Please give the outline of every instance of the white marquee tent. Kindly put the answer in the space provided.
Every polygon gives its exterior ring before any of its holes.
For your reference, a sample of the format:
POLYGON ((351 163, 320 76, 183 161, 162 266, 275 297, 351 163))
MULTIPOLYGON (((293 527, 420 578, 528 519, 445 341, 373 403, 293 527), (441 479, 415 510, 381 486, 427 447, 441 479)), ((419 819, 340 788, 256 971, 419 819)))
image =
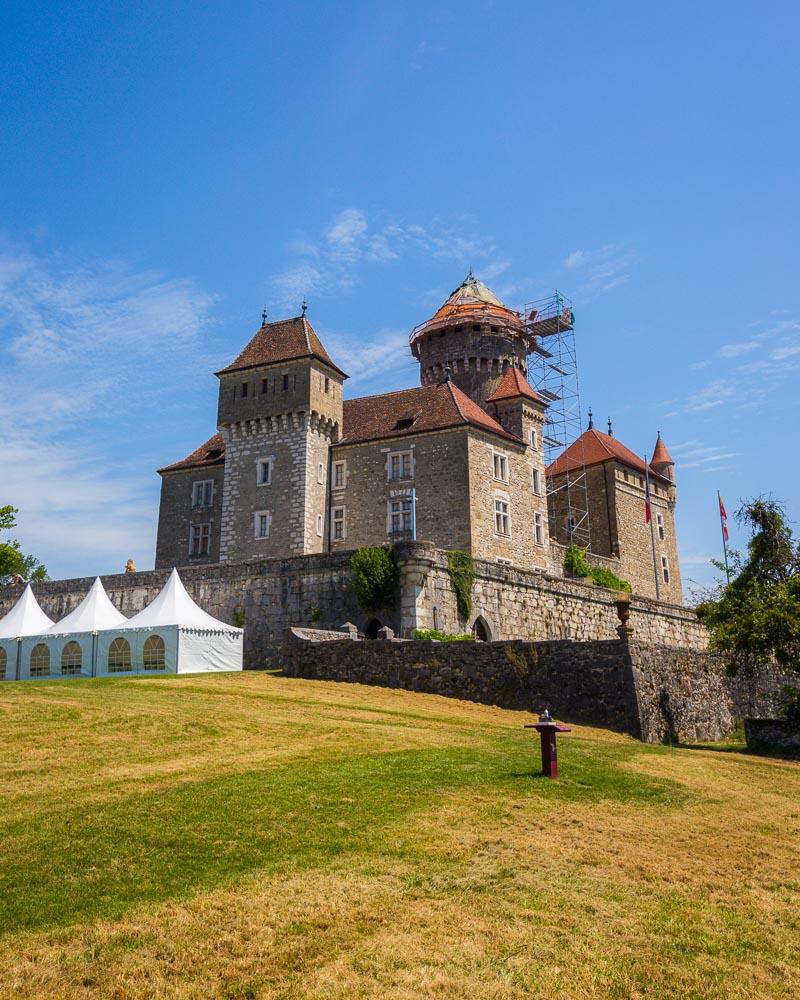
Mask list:
POLYGON ((6 671, 6 679, 76 676, 99 676, 156 672, 176 673, 242 670, 243 631, 207 615, 188 595, 177 572, 173 570, 163 589, 145 609, 128 620, 112 605, 98 577, 78 608, 54 625, 43 615, 31 591, 32 608, 28 612, 32 630, 16 632, 13 640, 2 640, 4 623, 14 615, 25 596, 0 623, 0 642, 14 643, 14 671, 6 671), (42 617, 36 620, 35 611, 42 617))
POLYGON ((0 621, 0 679, 14 679, 18 676, 20 648, 22 637, 46 631, 53 624, 51 619, 43 612, 29 584, 28 584, 13 608, 0 621))

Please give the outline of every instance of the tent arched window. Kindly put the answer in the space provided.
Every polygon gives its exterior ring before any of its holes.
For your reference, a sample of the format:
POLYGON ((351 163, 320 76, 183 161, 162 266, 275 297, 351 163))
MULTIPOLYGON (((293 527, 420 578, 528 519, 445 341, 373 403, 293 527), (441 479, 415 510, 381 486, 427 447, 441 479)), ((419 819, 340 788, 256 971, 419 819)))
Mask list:
POLYGON ((143 647, 143 665, 145 670, 165 670, 165 644, 163 638, 156 634, 148 636, 143 647))
POLYGON ((50 672, 50 651, 47 645, 43 643, 38 643, 33 648, 30 658, 30 677, 36 677, 49 676, 50 672))
POLYGON ((7 654, 4 648, 0 647, 0 679, 4 679, 6 674, 7 664, 7 654))
POLYGON ((111 642, 108 652, 108 672, 126 672, 131 670, 131 653, 129 641, 122 637, 117 637, 111 642))
POLYGON ((73 675, 80 674, 82 666, 82 650, 80 644, 75 641, 69 641, 64 647, 61 654, 61 671, 62 675, 73 675))

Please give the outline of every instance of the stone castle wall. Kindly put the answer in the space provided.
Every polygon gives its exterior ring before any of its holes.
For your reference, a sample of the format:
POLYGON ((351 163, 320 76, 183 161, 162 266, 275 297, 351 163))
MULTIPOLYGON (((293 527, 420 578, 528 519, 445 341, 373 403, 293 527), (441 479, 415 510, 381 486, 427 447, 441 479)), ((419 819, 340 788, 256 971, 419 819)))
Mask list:
POLYGON ((437 694, 538 713, 548 707, 558 719, 614 729, 651 743, 721 740, 732 734, 736 719, 747 715, 774 716, 779 692, 788 678, 769 666, 746 678, 728 678, 722 657, 693 650, 669 648, 622 640, 469 642, 442 643, 404 640, 346 641, 348 636, 289 629, 283 655, 284 672, 290 676, 371 684, 437 694))
MULTIPOLYGON (((180 574, 189 593, 206 612, 233 625, 244 615, 246 668, 277 666, 285 628, 298 625, 334 629, 351 620, 362 630, 374 616, 402 636, 413 637, 415 629, 437 627, 448 632, 463 632, 479 614, 491 639, 608 641, 618 637, 619 621, 613 591, 489 562, 476 561, 472 621, 458 620, 455 595, 448 574, 446 553, 423 541, 397 544, 395 551, 401 584, 396 607, 374 615, 361 609, 352 587, 349 552, 180 568, 180 574)), ((704 649, 708 641, 704 629, 690 610, 633 597, 630 606, 635 639, 652 644, 704 649)), ((129 617, 154 598, 167 579, 168 569, 103 577, 103 583, 113 603, 129 617)), ((34 590, 45 612, 56 621, 74 609, 90 589, 92 578, 36 583, 34 590)), ((20 586, 0 590, 0 616, 6 613, 21 594, 20 586)))

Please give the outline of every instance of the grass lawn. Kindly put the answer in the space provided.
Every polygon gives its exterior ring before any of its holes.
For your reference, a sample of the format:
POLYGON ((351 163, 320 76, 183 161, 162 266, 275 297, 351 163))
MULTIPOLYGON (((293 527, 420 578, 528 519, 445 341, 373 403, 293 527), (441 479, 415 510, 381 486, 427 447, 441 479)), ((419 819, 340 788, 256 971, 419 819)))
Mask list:
POLYGON ((800 997, 800 763, 746 755, 738 746, 679 749, 647 746, 600 730, 578 727, 560 741, 560 781, 537 778, 538 750, 522 714, 412 693, 250 674, 1 684, 0 693, 0 998, 69 998, 509 998, 539 996, 638 998, 757 998, 800 997))

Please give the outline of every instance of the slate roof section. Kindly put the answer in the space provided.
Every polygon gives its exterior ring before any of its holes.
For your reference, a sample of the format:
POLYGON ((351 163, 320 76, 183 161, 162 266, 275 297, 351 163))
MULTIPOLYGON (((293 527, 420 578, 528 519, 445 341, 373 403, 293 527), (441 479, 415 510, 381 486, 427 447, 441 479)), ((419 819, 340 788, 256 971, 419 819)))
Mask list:
POLYGON ((516 398, 520 396, 526 397, 544 406, 548 405, 546 401, 534 391, 518 368, 514 366, 507 369, 494 393, 488 398, 487 402, 497 402, 502 400, 516 398))
MULTIPOLYGON (((643 475, 646 467, 644 461, 614 437, 592 428, 585 431, 546 469, 546 476, 551 477, 586 466, 596 465, 611 460, 617 461, 643 475)), ((665 482, 670 482, 666 478, 655 470, 651 465, 649 469, 649 475, 665 482)))
POLYGON ((497 435, 516 443, 522 443, 520 439, 506 430, 451 381, 378 395, 344 400, 343 431, 342 444, 398 437, 463 426, 473 426, 497 435))
POLYGON ((217 375, 251 368, 259 366, 312 357, 322 362, 345 378, 347 376, 332 360, 318 336, 305 316, 300 316, 265 324, 259 329, 233 362, 215 374, 217 375))
POLYGON ((217 433, 202 445, 182 460, 157 470, 159 474, 187 469, 211 467, 224 464, 225 456, 225 446, 221 435, 217 433))

